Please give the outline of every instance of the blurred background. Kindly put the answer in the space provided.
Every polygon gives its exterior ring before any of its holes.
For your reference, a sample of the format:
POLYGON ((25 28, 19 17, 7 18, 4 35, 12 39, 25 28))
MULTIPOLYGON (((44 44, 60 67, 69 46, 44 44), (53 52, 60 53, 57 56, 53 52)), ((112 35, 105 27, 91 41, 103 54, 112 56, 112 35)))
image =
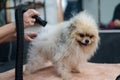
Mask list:
MULTIPOLYGON (((40 14, 40 17, 48 22, 48 24, 57 24, 63 21, 69 20, 72 17, 78 13, 84 10, 85 10, 91 14, 95 19, 99 27, 100 34, 101 40, 98 51, 96 52, 95 56, 91 57, 93 58, 89 60, 90 62, 101 63, 120 63, 120 23, 120 0, 0 0, 0 26, 10 23, 15 21, 15 10, 21 2, 27 8, 33 8, 37 10, 40 14)), ((14 41, 15 42, 11 42, 0 44, 0 72, 3 72, 8 70, 14 68, 16 51, 16 42, 14 41)), ((26 55, 28 46, 29 43, 25 42, 25 52, 24 50, 25 55, 24 59, 26 59, 26 55)))
POLYGON ((64 20, 70 20, 68 19, 75 15, 79 12, 83 10, 85 10, 89 12, 89 13, 93 15, 93 16, 96 20, 99 25, 100 29, 109 29, 110 27, 109 28, 109 24, 113 19, 114 18, 119 19, 120 10, 119 5, 120 7, 120 1, 118 0, 113 0, 115 1, 111 0, 54 0, 50 1, 46 0, 3 0, 1 1, 0 2, 0 25, 4 25, 2 24, 13 22, 15 18, 14 17, 14 11, 16 7, 20 4, 20 2, 24 4, 25 6, 25 7, 29 8, 33 8, 39 11, 40 12, 40 16, 44 19, 46 19, 49 23, 54 24, 54 23, 58 23, 64 20), (116 11, 116 7, 118 7, 117 9, 116 11))

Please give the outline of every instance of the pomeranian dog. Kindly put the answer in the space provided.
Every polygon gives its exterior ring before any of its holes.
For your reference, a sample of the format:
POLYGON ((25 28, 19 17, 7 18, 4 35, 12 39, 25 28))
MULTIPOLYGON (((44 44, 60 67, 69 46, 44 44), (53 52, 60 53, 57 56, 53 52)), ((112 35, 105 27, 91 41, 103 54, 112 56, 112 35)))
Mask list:
POLYGON ((69 80, 71 77, 71 72, 80 72, 80 64, 84 63, 93 56, 98 47, 99 40, 100 40, 98 31, 98 27, 95 21, 91 16, 90 14, 89 14, 85 11, 83 11, 72 18, 68 21, 65 21, 59 24, 55 25, 47 25, 46 27, 42 28, 41 29, 39 34, 31 43, 28 53, 28 61, 26 65, 25 73, 29 74, 30 73, 37 71, 39 69, 43 68, 44 64, 48 61, 51 61, 55 67, 55 70, 56 68, 58 74, 65 80, 69 80))

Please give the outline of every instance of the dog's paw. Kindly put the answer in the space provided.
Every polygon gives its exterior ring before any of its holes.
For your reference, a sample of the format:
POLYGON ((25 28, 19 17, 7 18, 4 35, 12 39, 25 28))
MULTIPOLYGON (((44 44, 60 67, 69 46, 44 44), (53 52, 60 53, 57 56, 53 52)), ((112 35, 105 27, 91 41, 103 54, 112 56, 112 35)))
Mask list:
POLYGON ((25 66, 25 68, 23 72, 24 75, 28 75, 32 74, 33 70, 34 69, 29 68, 31 67, 25 66))
POLYGON ((22 72, 24 73, 22 74, 26 75, 30 75, 32 72, 28 70, 24 69, 26 70, 22 72))
POLYGON ((71 80, 72 78, 72 74, 70 73, 65 73, 67 74, 63 74, 61 75, 62 79, 63 80, 71 80))
POLYGON ((64 78, 61 80, 71 80, 71 78, 64 78))
POLYGON ((71 69, 71 72, 74 73, 80 73, 80 68, 79 67, 75 67, 71 69))
POLYGON ((70 72, 75 73, 80 73, 80 70, 74 69, 70 72))

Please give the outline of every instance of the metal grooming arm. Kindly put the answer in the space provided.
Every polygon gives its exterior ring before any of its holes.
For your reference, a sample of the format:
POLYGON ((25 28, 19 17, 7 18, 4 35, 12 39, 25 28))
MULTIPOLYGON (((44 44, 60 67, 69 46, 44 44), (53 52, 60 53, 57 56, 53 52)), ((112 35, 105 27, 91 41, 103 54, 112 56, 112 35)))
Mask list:
POLYGON ((16 10, 15 13, 16 28, 17 36, 17 52, 16 50, 17 54, 16 52, 16 58, 15 71, 15 80, 23 80, 23 61, 24 47, 24 30, 23 17, 22 8, 23 8, 21 4, 16 10))
MULTIPOLYGON (((16 64, 15 69, 15 80, 23 80, 23 61, 24 47, 24 28, 23 17, 23 13, 28 9, 23 8, 23 7, 22 3, 21 5, 19 5, 15 12, 15 17, 16 25, 17 39, 17 48, 16 59, 16 63, 15 66, 16 64)), ((43 20, 39 17, 38 16, 34 16, 32 17, 36 19, 36 23, 38 23, 43 26, 44 26, 48 23, 47 22, 43 20)))

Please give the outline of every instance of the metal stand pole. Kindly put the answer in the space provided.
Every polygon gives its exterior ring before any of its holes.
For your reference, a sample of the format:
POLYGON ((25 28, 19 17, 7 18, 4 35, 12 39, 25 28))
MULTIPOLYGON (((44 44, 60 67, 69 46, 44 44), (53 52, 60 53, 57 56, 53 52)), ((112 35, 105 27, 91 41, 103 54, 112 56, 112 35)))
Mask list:
POLYGON ((16 60, 15 73, 15 80, 23 80, 23 61, 24 47, 24 30, 23 17, 22 9, 22 5, 20 5, 16 10, 15 14, 16 24, 17 39, 17 49, 16 60))

